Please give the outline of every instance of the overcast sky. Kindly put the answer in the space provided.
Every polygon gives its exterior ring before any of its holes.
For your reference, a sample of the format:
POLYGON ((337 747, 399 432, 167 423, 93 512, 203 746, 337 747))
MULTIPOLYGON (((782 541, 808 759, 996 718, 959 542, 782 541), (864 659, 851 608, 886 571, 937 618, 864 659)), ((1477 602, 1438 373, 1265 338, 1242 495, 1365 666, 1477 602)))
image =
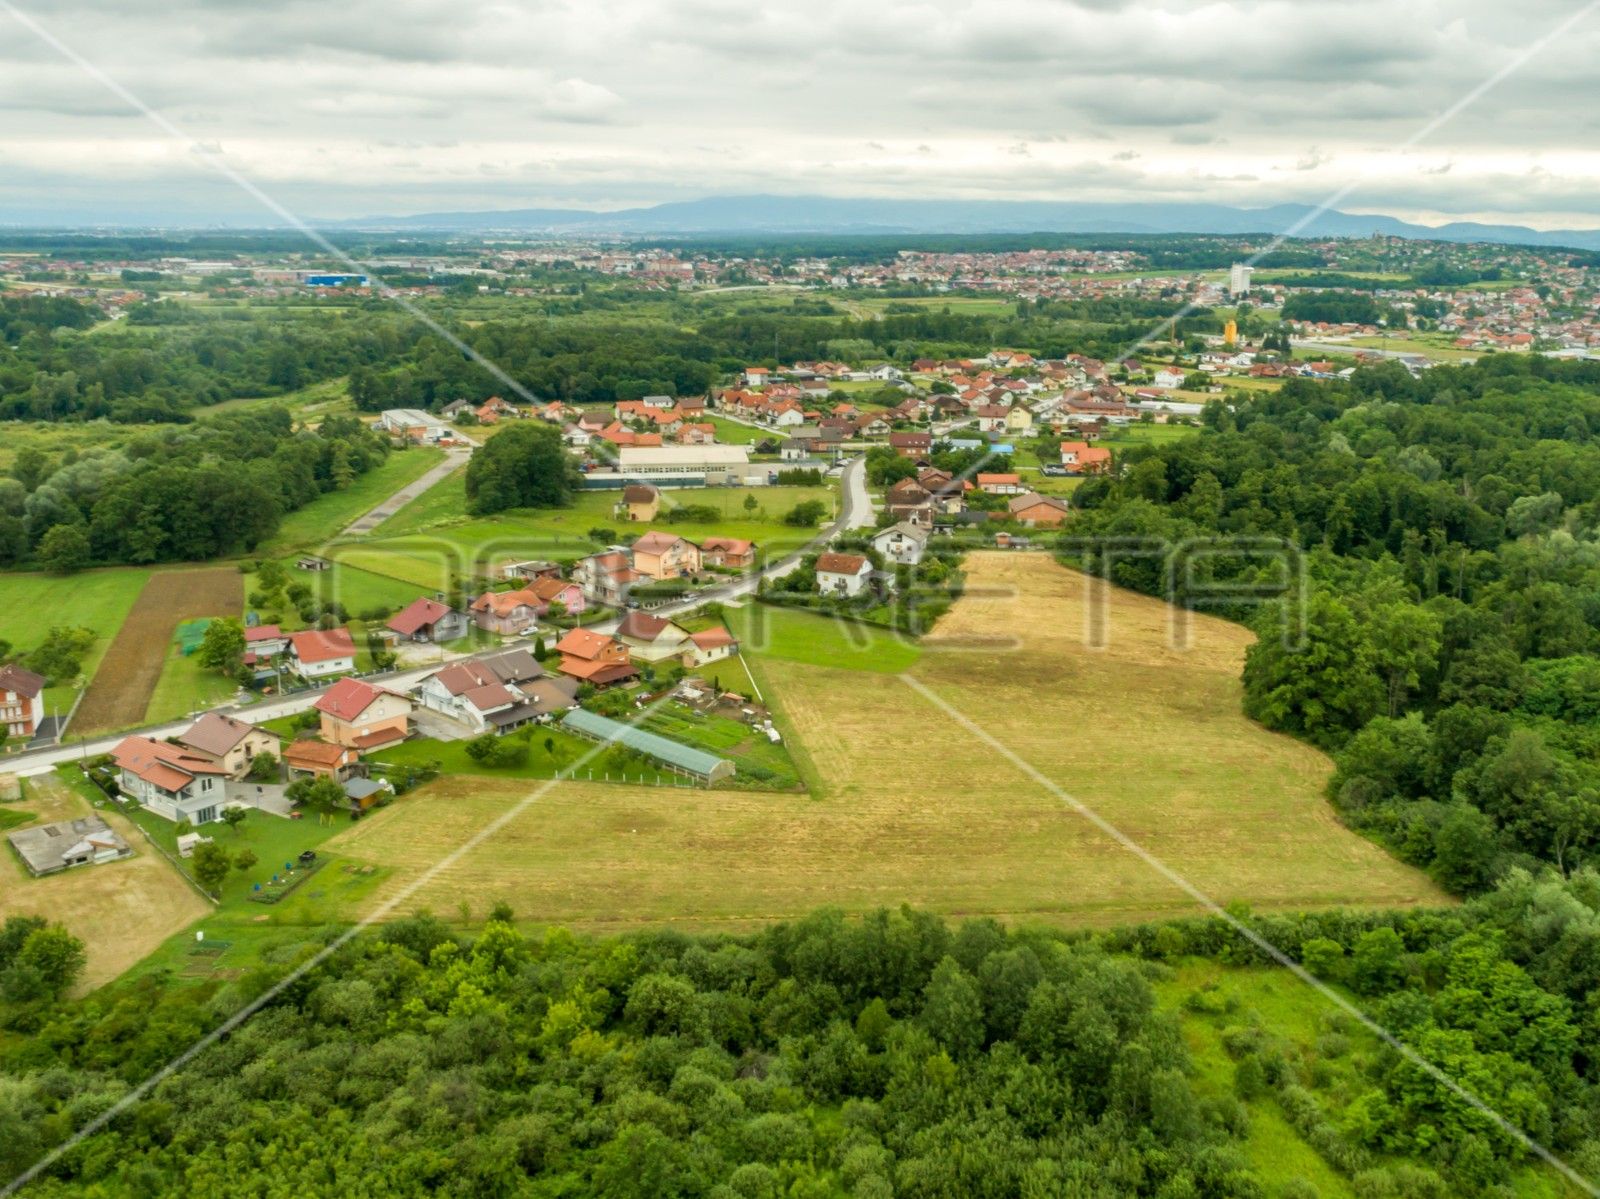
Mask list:
POLYGON ((1358 180, 1338 207, 1432 221, 1464 217, 1552 227, 1600 226, 1600 10, 1589 15, 1411 151, 1395 148, 1583 6, 1584 0, 1465 0, 1369 3, 1364 0, 981 0, 171 0, 157 7, 116 0, 14 0, 26 12, 186 133, 177 141, 0 10, 0 219, 262 220, 267 214, 203 163, 212 151, 306 218, 510 207, 621 207, 716 194, 776 193, 863 196, 1072 200, 1204 200, 1250 207, 1288 200, 1315 202, 1358 180))

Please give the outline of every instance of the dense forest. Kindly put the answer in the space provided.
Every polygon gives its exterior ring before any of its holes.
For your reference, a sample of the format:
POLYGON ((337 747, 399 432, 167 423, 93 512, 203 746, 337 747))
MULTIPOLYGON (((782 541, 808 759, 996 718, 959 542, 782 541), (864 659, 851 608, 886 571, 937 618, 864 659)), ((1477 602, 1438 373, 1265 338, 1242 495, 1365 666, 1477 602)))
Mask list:
POLYGON ((297 426, 287 409, 269 404, 215 415, 193 425, 169 426, 141 434, 120 447, 49 454, 27 445, 15 457, 8 476, 0 476, 0 565, 34 562, 51 570, 70 571, 95 563, 136 563, 199 560, 249 551, 276 531, 281 517, 326 492, 344 489, 388 454, 388 442, 352 417, 328 417, 315 431, 297 426))
MULTIPOLYGON (((1366 1199, 1495 1195, 1529 1165, 1528 1149, 1408 1059, 1369 1039, 1336 1012, 1314 1046, 1298 1044, 1248 1010, 1227 1015, 1225 1089, 1199 1088, 1175 1009, 1157 1007, 1155 989, 1196 956, 1241 966, 1259 962, 1255 947, 1222 920, 1188 921, 1089 936, 970 920, 955 928, 909 908, 848 919, 829 911, 742 937, 642 933, 592 942, 558 930, 526 939, 502 909, 471 939, 426 916, 385 926, 345 942, 244 1023, 47 1167, 28 1194, 223 1197, 301 1194, 708 1197, 1213 1197, 1315 1199, 1309 1184, 1264 1188, 1243 1145, 1253 1119, 1272 1108, 1366 1199)), ((1600 980, 1600 877, 1586 871, 1568 880, 1516 875, 1463 910, 1396 915, 1343 913, 1259 919, 1260 932, 1354 994, 1392 1028, 1532 1135, 1591 1170, 1600 1164, 1591 999, 1600 980)), ((333 938, 335 930, 288 932, 247 976, 223 984, 154 973, 75 1002, 56 998, 39 973, 68 948, 0 934, 8 1038, 0 1043, 0 1172, 10 1179, 333 938)), ((1200 987, 1182 998, 1189 1012, 1221 1011, 1216 991, 1200 987)))
MULTIPOLYGON (((1600 777, 1594 727, 1600 700, 1600 365, 1501 356, 1464 368, 1436 368, 1415 378, 1395 364, 1359 370, 1347 383, 1291 382, 1276 394, 1239 398, 1210 410, 1211 428, 1198 438, 1150 451, 1129 451, 1121 478, 1091 483, 1078 495, 1085 508, 1075 536, 1137 536, 1168 546, 1219 536, 1278 538, 1305 551, 1308 582, 1287 601, 1228 613, 1253 620, 1261 636, 1245 668, 1246 706, 1251 716, 1336 752, 1339 766, 1333 798, 1344 817, 1459 891, 1482 890, 1509 865, 1551 863, 1568 870, 1600 849, 1600 777)), ((1264 582, 1271 570, 1244 552, 1208 561, 1198 584, 1264 582)), ((1154 594, 1167 587, 1164 564, 1154 559, 1114 565, 1116 581, 1154 594)))

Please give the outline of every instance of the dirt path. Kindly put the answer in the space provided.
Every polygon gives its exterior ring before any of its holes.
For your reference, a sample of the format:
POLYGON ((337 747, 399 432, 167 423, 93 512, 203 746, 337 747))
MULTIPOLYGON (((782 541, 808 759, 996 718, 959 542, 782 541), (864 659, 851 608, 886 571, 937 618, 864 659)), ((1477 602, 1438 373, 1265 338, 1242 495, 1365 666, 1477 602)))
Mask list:
POLYGON ((163 571, 151 575, 105 655, 71 725, 71 734, 82 735, 140 725, 164 666, 178 623, 198 617, 237 616, 244 610, 243 577, 235 567, 218 567, 197 570, 163 571))
MULTIPOLYGON (((43 878, 31 878, 8 846, 0 849, 0 919, 16 914, 39 915, 61 923, 87 945, 88 960, 80 991, 88 991, 116 977, 156 949, 165 940, 208 913, 211 909, 146 841, 138 829, 120 813, 105 807, 97 813, 134 848, 135 856, 121 861, 80 867, 43 878)), ((51 774, 30 779, 22 809, 36 814, 35 825, 90 814, 90 804, 51 774)))

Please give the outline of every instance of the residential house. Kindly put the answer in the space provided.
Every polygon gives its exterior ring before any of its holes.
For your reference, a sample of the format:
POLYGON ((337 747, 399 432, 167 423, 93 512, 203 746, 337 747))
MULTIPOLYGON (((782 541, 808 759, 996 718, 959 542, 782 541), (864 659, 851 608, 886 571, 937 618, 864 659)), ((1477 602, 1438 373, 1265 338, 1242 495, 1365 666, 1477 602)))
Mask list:
POLYGON ((1088 475, 1104 473, 1110 470, 1112 463, 1111 451, 1102 447, 1092 446, 1082 441, 1064 441, 1061 445, 1061 461, 1073 474, 1088 475))
POLYGON ((469 607, 470 616, 480 629, 503 635, 518 635, 528 629, 547 609, 547 604, 543 603, 529 586, 518 589, 498 592, 490 591, 479 596, 469 607))
POLYGON ((578 424, 567 425, 563 430, 562 435, 563 442, 567 447, 583 449, 588 448, 592 443, 596 434, 590 432, 578 424))
POLYGON ((661 493, 655 486, 648 484, 631 484, 623 488, 622 504, 626 518, 630 521, 653 522, 658 516, 661 500, 661 493))
POLYGON ((870 542, 888 561, 905 565, 915 565, 921 562, 930 535, 926 527, 903 521, 875 533, 870 542))
POLYGON ((1160 388, 1180 388, 1188 374, 1184 370, 1176 367, 1164 367, 1157 370, 1153 376, 1153 386, 1160 388))
POLYGON ((700 545, 702 565, 742 569, 754 565, 756 545, 747 540, 725 537, 708 537, 700 545))
POLYGON ((39 730, 45 719, 44 696, 47 680, 44 676, 15 665, 0 666, 0 725, 4 726, 7 735, 13 737, 30 738, 39 730))
POLYGON ((685 664, 693 669, 732 656, 739 651, 739 644, 730 631, 721 624, 690 634, 691 647, 685 659, 685 664))
POLYGON ((415 691, 419 704, 468 726, 475 732, 492 731, 502 733, 545 718, 555 712, 575 706, 578 683, 573 677, 551 678, 526 650, 514 650, 489 657, 458 661, 425 678, 415 691))
POLYGON ((548 615, 553 605, 560 604, 564 612, 577 615, 587 610, 588 604, 581 588, 577 583, 565 579, 545 577, 535 580, 524 590, 533 595, 540 605, 540 615, 548 615))
POLYGON ((635 661, 656 662, 675 657, 681 658, 689 652, 691 644, 689 632, 671 620, 636 610, 627 613, 618 625, 616 636, 628 649, 630 657, 635 661))
POLYGON ((619 549, 596 554, 579 560, 573 565, 572 577, 579 585, 585 598, 590 602, 619 606, 623 604, 632 585, 645 577, 633 568, 632 558, 628 551, 619 549))
POLYGON ((518 580, 526 583, 545 578, 560 578, 562 574, 560 564, 546 560, 527 560, 504 564, 499 570, 499 577, 504 580, 518 580))
POLYGON ((1029 493, 1012 498, 1007 505, 1009 518, 1031 526, 1053 526, 1063 523, 1070 511, 1066 502, 1056 498, 1029 493))
POLYGON ((977 427, 981 433, 1004 432, 1009 409, 993 404, 986 404, 978 407, 974 410, 977 427))
POLYGON ((395 633, 400 639, 408 641, 441 643, 456 640, 467 635, 471 623, 467 615, 452 608, 442 602, 424 597, 419 597, 389 620, 386 627, 395 633))
POLYGON ((7 839, 32 875, 38 877, 56 873, 76 866, 101 863, 131 856, 133 850, 99 815, 92 815, 18 830, 8 834, 7 839))
POLYGON ((287 650, 289 642, 278 624, 263 624, 246 627, 244 631, 246 650, 245 663, 259 666, 266 664, 287 650))
POLYGON ((404 741, 410 732, 411 701, 407 696, 360 680, 347 678, 338 681, 314 703, 313 707, 320 715, 320 736, 328 742, 366 752, 384 748, 404 741))
POLYGON ((1015 435, 1026 433, 1032 429, 1035 423, 1033 414, 1025 407, 1018 405, 1008 409, 1005 421, 1005 431, 1010 434, 1015 435))
POLYGON ((1026 492, 1019 475, 1012 473, 979 473, 976 477, 977 487, 988 494, 1001 495, 1014 495, 1026 492))
POLYGON ((159 816, 175 822, 186 820, 195 825, 218 820, 225 798, 225 785, 229 771, 222 764, 183 747, 141 736, 128 736, 118 743, 111 755, 119 770, 118 784, 122 792, 159 816))
POLYGON ((828 551, 818 555, 815 568, 817 590, 822 594, 859 595, 866 588, 873 569, 870 560, 863 555, 828 551))
POLYGON ((348 629, 341 627, 329 630, 307 630, 291 634, 289 639, 293 669, 304 678, 311 679, 352 672, 355 667, 355 645, 348 629))
POLYGON ((636 677, 638 672, 631 660, 628 647, 617 638, 588 629, 570 630, 553 648, 561 655, 560 672, 580 682, 602 687, 628 681, 636 677))
POLYGON ((700 548, 679 535, 651 530, 635 541, 632 546, 633 568, 640 574, 656 580, 670 579, 697 572, 701 569, 700 548))
POLYGON ((854 430, 857 435, 868 438, 880 438, 890 434, 892 427, 890 421, 880 413, 873 412, 863 414, 855 418, 853 425, 854 430))
POLYGON ((914 479, 906 478, 895 483, 886 491, 885 508, 897 520, 926 525, 931 523, 933 505, 931 493, 914 479))
POLYGON ((284 748, 283 761, 290 777, 328 777, 342 782, 348 778, 359 763, 359 751, 352 747, 333 744, 314 737, 304 737, 291 742, 284 748))
POLYGON ((889 444, 900 456, 917 460, 926 458, 931 451, 932 437, 928 432, 894 432, 889 434, 889 444))
POLYGON ((814 442, 810 439, 788 438, 779 443, 779 453, 782 460, 790 462, 795 462, 807 460, 812 456, 814 442))
POLYGON ((239 781, 247 776, 256 758, 262 755, 278 756, 281 751, 281 740, 276 735, 247 722, 214 711, 205 714, 177 738, 184 748, 225 768, 228 776, 239 781))

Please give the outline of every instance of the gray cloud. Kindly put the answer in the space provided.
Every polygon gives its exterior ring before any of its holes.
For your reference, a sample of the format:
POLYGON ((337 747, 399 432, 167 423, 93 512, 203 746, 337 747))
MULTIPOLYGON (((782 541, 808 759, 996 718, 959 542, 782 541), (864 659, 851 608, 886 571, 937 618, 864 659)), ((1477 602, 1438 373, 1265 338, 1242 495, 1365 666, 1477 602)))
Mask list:
MULTIPOLYGON (((1359 178, 1358 199, 1420 212, 1585 214, 1597 208, 1600 153, 1587 150, 1600 113, 1599 20, 1579 26, 1405 158, 1385 154, 1570 12, 1570 0, 1524 0, 1512 9, 1486 0, 1416 0, 1398 37, 1392 4, 1368 0, 773 0, 757 7, 731 0, 346 0, 172 0, 155 11, 118 0, 36 0, 28 11, 200 142, 220 143, 231 163, 298 210, 331 216, 475 206, 620 205, 741 191, 1107 199, 1175 196, 1247 204, 1310 200, 1359 178)), ((197 182, 194 156, 15 25, 0 40, 0 214, 21 212, 48 191, 61 211, 114 213, 120 205, 239 219, 249 200, 197 182)))

